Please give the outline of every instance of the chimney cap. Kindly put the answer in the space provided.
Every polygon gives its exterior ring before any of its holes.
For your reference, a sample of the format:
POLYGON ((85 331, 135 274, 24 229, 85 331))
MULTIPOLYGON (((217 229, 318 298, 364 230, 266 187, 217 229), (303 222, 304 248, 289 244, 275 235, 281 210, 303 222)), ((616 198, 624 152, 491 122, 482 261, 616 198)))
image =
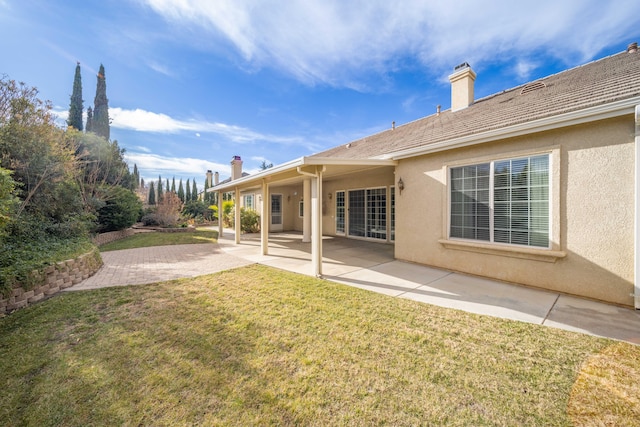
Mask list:
POLYGON ((241 160, 241 156, 237 155, 235 155, 232 157, 232 161, 236 160, 239 161, 241 160))
POLYGON ((638 49, 638 45, 637 42, 633 42, 628 45, 627 50, 628 53, 636 53, 638 49))
POLYGON ((464 62, 454 67, 454 71, 456 71, 465 68, 469 68, 470 66, 468 62, 464 62))

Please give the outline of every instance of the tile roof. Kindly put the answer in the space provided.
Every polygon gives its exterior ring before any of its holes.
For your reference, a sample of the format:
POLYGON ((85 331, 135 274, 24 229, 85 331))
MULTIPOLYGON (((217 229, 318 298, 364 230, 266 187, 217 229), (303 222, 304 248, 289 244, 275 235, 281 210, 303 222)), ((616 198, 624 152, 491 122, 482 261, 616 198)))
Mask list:
POLYGON ((362 159, 375 157, 402 150, 419 147, 452 139, 508 127, 514 125, 630 98, 640 95, 640 52, 629 53, 625 52, 620 53, 477 100, 470 107, 454 112, 448 110, 351 142, 314 155, 318 157, 336 157, 348 159, 362 159))

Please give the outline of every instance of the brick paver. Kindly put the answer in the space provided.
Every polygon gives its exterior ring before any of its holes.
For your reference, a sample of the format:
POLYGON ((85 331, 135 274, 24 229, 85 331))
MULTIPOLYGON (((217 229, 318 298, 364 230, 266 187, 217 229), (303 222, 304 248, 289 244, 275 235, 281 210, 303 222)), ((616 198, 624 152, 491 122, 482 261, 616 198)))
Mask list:
POLYGON ((221 271, 251 264, 251 261, 228 254, 221 250, 219 244, 190 244, 185 245, 161 246, 105 252, 101 254, 104 262, 103 266, 96 274, 76 285, 64 290, 67 291, 77 291, 107 287, 146 284, 187 277, 192 277, 221 271))

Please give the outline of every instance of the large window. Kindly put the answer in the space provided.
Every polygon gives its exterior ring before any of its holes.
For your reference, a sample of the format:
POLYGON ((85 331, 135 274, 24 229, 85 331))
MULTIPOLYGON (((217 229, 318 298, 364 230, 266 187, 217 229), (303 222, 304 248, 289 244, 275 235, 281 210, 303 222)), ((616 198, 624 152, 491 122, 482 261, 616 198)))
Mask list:
POLYGON ((504 160, 459 167, 450 168, 450 237, 538 247, 549 247, 550 224, 549 219, 549 154, 504 160))

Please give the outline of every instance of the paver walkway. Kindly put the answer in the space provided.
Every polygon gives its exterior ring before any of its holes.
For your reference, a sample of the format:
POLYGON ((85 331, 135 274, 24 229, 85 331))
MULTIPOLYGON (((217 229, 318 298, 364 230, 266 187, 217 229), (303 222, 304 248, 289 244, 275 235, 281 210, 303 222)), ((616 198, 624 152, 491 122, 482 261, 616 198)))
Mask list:
POLYGON ((218 244, 189 244, 185 245, 162 246, 112 251, 101 253, 105 265, 97 273, 75 286, 65 289, 65 291, 78 291, 106 287, 145 284, 181 278, 190 277, 213 273, 241 266, 252 264, 253 262, 223 252, 218 244))

